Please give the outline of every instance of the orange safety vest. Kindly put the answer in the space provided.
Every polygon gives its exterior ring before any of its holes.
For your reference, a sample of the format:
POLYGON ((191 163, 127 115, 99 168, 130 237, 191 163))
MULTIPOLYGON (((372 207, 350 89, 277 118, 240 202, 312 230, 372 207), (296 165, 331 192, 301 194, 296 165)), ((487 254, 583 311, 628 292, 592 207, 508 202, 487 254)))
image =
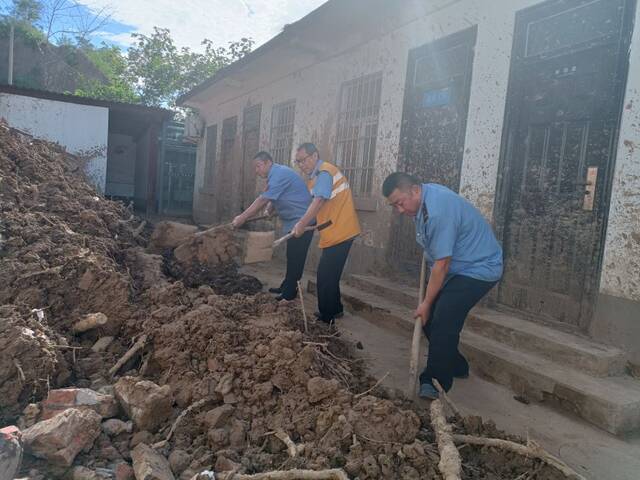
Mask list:
MULTIPOLYGON (((326 171, 332 176, 333 180, 331 198, 326 201, 318 213, 316 219, 318 226, 330 220, 332 224, 319 232, 320 235, 319 248, 325 248, 333 246, 359 235, 361 231, 350 188, 347 180, 335 165, 323 161, 319 168, 319 172, 326 171)), ((317 177, 307 180, 307 185, 310 191, 314 187, 317 177)))

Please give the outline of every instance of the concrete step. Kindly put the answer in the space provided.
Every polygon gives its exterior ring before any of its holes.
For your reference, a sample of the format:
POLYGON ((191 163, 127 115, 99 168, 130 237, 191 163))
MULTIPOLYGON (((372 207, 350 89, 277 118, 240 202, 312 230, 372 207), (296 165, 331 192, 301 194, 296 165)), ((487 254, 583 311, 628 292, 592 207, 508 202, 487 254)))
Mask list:
POLYGON ((591 423, 615 435, 624 435, 640 429, 640 382, 629 376, 622 376, 602 378, 589 375, 560 363, 548 360, 534 354, 520 351, 471 331, 467 331, 462 334, 461 349, 468 360, 473 371, 483 377, 500 384, 508 386, 516 393, 525 397, 552 403, 579 416, 591 423))
MULTIPOLYGON (((589 422, 613 434, 619 435, 640 431, 640 382, 627 375, 603 378, 591 375, 582 368, 574 368, 565 362, 556 360, 485 337, 473 329, 467 329, 461 337, 461 349, 469 359, 473 370, 482 376, 498 383, 508 386, 516 393, 535 400, 548 402, 577 415, 589 422)), ((371 292, 360 290, 347 283, 341 287, 343 302, 347 310, 381 327, 403 331, 411 336, 413 330, 412 307, 408 308, 371 292)), ((316 292, 315 280, 309 280, 307 289, 312 293, 316 292)))
MULTIPOLYGON (((507 314, 484 308, 475 308, 466 321, 466 328, 510 346, 536 354, 559 363, 563 363, 596 376, 624 375, 627 365, 626 353, 617 348, 597 343, 587 338, 560 331, 551 327, 515 317, 507 314)), ((350 275, 346 280, 347 284, 362 291, 411 308, 418 303, 417 289, 397 284, 386 279, 363 275, 350 275)))
POLYGON ((475 308, 471 313, 466 323, 467 329, 499 342, 521 350, 536 354, 559 364, 567 365, 594 376, 602 377, 620 375, 625 373, 628 361, 625 352, 617 348, 595 342, 587 338, 557 330, 545 325, 536 323, 496 311, 484 308, 475 308))

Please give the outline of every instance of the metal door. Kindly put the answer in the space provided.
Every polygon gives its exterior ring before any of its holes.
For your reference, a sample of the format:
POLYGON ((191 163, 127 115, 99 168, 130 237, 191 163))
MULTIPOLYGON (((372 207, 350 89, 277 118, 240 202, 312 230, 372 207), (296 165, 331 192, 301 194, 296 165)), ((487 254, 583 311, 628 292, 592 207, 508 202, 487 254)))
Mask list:
POLYGON ((261 103, 244 109, 243 118, 243 155, 241 191, 241 209, 243 210, 249 206, 255 198, 256 190, 256 181, 255 170, 253 166, 253 159, 255 155, 259 151, 260 131, 261 103))
POLYGON ((163 171, 163 180, 162 213, 168 215, 172 215, 179 216, 192 214, 196 154, 195 147, 186 147, 170 146, 165 148, 163 171))
POLYGON ((522 12, 518 15, 514 41, 514 51, 506 120, 506 150, 503 156, 503 191, 505 274, 498 292, 498 303, 541 317, 584 329, 588 325, 598 284, 610 180, 626 73, 624 20, 631 2, 620 0, 573 1, 549 2, 522 12))
MULTIPOLYGON (((473 58, 477 29, 474 27, 410 51, 409 55, 401 135, 401 154, 399 169, 415 175, 424 183, 440 183, 456 191, 459 187, 461 166, 462 162, 473 58)), ((405 270, 413 271, 419 268, 422 253, 415 241, 415 230, 413 221, 405 216, 394 214, 390 250, 391 263, 405 270)))

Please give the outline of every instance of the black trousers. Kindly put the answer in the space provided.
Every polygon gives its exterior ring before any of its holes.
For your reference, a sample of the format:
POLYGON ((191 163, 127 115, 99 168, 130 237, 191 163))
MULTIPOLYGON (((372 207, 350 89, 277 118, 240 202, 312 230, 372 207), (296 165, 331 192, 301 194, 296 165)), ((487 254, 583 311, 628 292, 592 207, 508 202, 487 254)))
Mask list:
POLYGON ((289 300, 296 298, 297 294, 297 283, 302 277, 309 247, 313 237, 313 231, 307 231, 299 238, 293 237, 288 240, 286 246, 286 270, 285 277, 281 284, 281 294, 284 299, 289 300))
POLYGON ((338 314, 342 313, 343 309, 339 283, 353 240, 349 239, 336 245, 329 247, 323 249, 317 270, 317 281, 318 307, 321 321, 330 322, 338 314))
POLYGON ((486 295, 497 282, 488 282, 460 275, 456 275, 447 281, 433 304, 429 320, 423 330, 429 341, 427 365, 420 377, 420 384, 430 383, 432 378, 436 378, 446 392, 452 387, 454 376, 463 376, 469 373, 469 365, 458 349, 460 334, 469 311, 475 305, 486 295))

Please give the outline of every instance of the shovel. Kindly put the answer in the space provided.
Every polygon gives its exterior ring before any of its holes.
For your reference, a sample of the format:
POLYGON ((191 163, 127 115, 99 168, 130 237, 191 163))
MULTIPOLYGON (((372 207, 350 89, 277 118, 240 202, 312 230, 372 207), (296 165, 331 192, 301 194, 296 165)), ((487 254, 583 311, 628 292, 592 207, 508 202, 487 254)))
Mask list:
MULTIPOLYGON (((305 228, 305 231, 310 231, 314 230, 321 231, 332 225, 332 221, 331 220, 319 225, 309 226, 305 228)), ((273 242, 273 248, 275 248, 294 236, 294 232, 291 232, 278 239, 273 242)))

